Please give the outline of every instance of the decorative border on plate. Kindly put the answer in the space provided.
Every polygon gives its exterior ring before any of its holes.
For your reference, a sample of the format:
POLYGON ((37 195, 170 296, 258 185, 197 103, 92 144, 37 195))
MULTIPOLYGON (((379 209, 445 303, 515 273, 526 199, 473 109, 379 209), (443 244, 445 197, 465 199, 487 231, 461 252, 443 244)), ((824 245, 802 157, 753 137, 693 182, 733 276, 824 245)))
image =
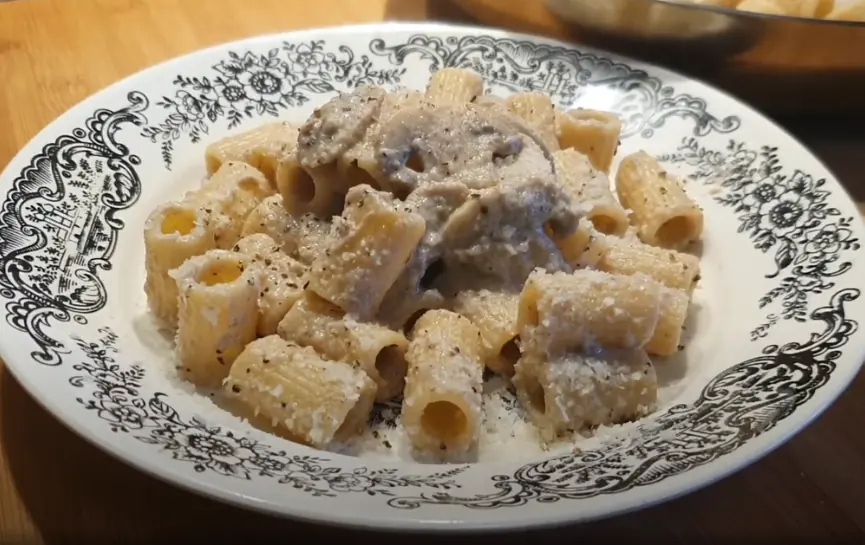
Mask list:
POLYGON ((513 92, 530 90, 544 92, 560 105, 569 106, 579 99, 588 85, 606 87, 620 92, 623 98, 611 107, 623 120, 623 138, 637 134, 648 138, 669 119, 675 117, 695 120, 693 135, 702 136, 712 132, 731 133, 739 128, 741 121, 736 115, 720 118, 710 114, 703 99, 680 93, 645 72, 606 58, 574 49, 490 36, 440 37, 418 33, 402 43, 389 46, 383 39, 371 39, 368 48, 378 59, 344 45, 330 46, 323 39, 297 43, 286 42, 262 55, 249 51, 228 51, 226 58, 213 65, 208 73, 175 76, 173 96, 162 96, 155 104, 169 113, 163 120, 143 127, 142 135, 160 144, 164 163, 170 169, 175 143, 184 136, 194 144, 210 131, 210 125, 225 117, 230 130, 257 116, 277 117, 283 111, 307 103, 313 95, 349 90, 363 84, 395 86, 401 83, 406 58, 415 55, 430 62, 430 72, 446 67, 469 68, 483 75, 490 86, 513 92), (386 57, 387 65, 379 66, 373 59, 379 61, 386 57))

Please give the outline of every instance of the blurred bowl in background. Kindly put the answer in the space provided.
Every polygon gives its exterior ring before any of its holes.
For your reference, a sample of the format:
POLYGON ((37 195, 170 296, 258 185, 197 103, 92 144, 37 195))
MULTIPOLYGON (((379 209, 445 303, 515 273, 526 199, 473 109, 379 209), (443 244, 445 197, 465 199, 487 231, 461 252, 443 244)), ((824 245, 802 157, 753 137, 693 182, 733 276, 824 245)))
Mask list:
POLYGON ((672 66, 717 82, 729 90, 773 113, 865 113, 865 23, 774 16, 667 0, 546 0, 549 10, 572 26, 592 43, 672 66))
POLYGON ((661 0, 450 0, 481 23, 536 34, 542 34, 608 50, 668 67, 713 83, 771 115, 865 115, 865 23, 856 23, 763 15, 720 8, 661 0))

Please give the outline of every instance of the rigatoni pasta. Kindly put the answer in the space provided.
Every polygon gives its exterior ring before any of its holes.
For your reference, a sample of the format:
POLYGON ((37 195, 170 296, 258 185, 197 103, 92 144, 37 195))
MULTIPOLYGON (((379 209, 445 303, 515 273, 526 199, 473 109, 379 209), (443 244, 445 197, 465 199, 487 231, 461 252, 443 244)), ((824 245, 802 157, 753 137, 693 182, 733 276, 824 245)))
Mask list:
POLYGON ((227 375, 234 360, 247 344, 255 339, 258 320, 258 296, 261 283, 259 269, 249 266, 248 260, 241 254, 224 250, 211 250, 204 254, 188 259, 178 268, 169 272, 178 285, 178 324, 176 336, 177 352, 181 375, 194 384, 204 387, 217 387, 227 375))
POLYGON ((865 21, 865 0, 845 0, 836 2, 835 0, 683 0, 691 3, 715 5, 738 10, 762 14, 791 17, 824 19, 829 20, 865 21))
POLYGON ((554 153, 554 159, 558 177, 561 184, 572 200, 584 206, 587 210, 585 218, 592 222, 596 230, 604 234, 623 235, 629 226, 628 214, 612 193, 610 181, 604 174, 593 167, 586 156, 573 149, 566 149, 554 153))
POLYGON ((518 315, 518 327, 522 339, 531 338, 543 359, 550 359, 569 351, 581 349, 641 349, 652 337, 658 321, 661 285, 645 275, 625 276, 584 269, 569 274, 560 272, 552 274, 537 270, 529 276, 520 295, 518 315))
MULTIPOLYGON (((425 221, 420 215, 397 208, 382 208, 368 211, 344 236, 336 241, 312 265, 309 288, 317 294, 345 311, 365 320, 374 317, 386 293, 400 274, 425 231, 425 221)), ((350 192, 369 192, 376 191, 368 186, 356 186, 350 192)))
POLYGON ((555 109, 549 97, 539 92, 530 92, 528 93, 518 93, 511 96, 505 101, 505 107, 512 113, 526 122, 537 134, 549 151, 555 151, 560 147, 556 136, 555 109))
POLYGON ((756 13, 772 15, 786 15, 785 10, 778 4, 776 0, 743 0, 737 7, 738 10, 756 13))
POLYGON ((312 214, 304 214, 300 216, 294 216, 287 212, 283 205, 283 198, 279 195, 275 195, 263 200, 250 214, 245 221, 242 231, 242 236, 246 237, 255 234, 266 234, 279 243, 282 252, 296 259, 308 266, 334 242, 331 233, 332 223, 312 214))
POLYGON ((700 260, 694 255, 649 245, 634 238, 608 236, 603 238, 604 250, 597 264, 597 268, 608 273, 625 275, 644 274, 669 287, 691 293, 694 289, 700 277, 700 260))
POLYGON ((481 410, 482 401, 481 392, 484 366, 482 360, 481 332, 467 319, 448 310, 432 310, 421 316, 415 324, 406 357, 409 364, 402 410, 403 427, 413 446, 425 454, 446 456, 467 452, 476 446, 482 417, 481 410))
POLYGON ((247 217, 263 199, 274 193, 265 177, 257 170, 246 163, 234 162, 227 162, 222 164, 213 176, 194 191, 187 194, 184 198, 184 202, 204 209, 211 216, 208 225, 217 247, 221 249, 231 248, 239 239, 247 217))
POLYGON ((594 426, 617 424, 647 415, 656 404, 658 384, 657 375, 644 350, 636 350, 589 353, 570 353, 547 361, 521 360, 517 365, 514 380, 518 397, 545 440, 552 441, 560 434, 594 426))
POLYGON ((430 79, 426 91, 426 99, 434 104, 464 104, 470 102, 483 93, 483 80, 481 76, 471 71, 454 68, 443 68, 435 73, 430 79))
POLYGON ((387 401, 402 394, 407 367, 405 358, 408 342, 403 334, 380 325, 371 323, 359 322, 346 315, 342 310, 312 293, 309 293, 292 307, 279 324, 278 333, 283 338, 315 349, 329 358, 358 364, 377 385, 376 401, 387 401))
POLYGON ((259 294, 259 312, 257 328, 257 336, 262 337, 276 333, 278 325, 285 315, 303 295, 303 286, 308 267, 280 251, 280 248, 272 238, 264 234, 254 234, 239 240, 234 249, 248 257, 250 266, 260 269, 261 287, 259 294))
POLYGON ((146 279, 144 288, 150 310, 163 324, 173 329, 177 324, 178 291, 176 282, 168 272, 178 267, 189 258, 203 253, 215 247, 215 243, 212 232, 206 227, 210 216, 202 209, 183 202, 168 202, 156 208, 146 220, 144 228, 145 266, 146 279))
POLYGON ((616 116, 610 113, 596 110, 584 109, 574 109, 566 111, 557 110, 555 114, 556 132, 560 149, 573 149, 587 156, 594 167, 605 174, 609 174, 613 159, 617 151, 623 123, 616 116))
POLYGON ((689 294, 681 290, 670 288, 665 286, 660 289, 660 300, 657 323, 651 339, 645 346, 645 350, 651 355, 664 356, 669 356, 682 349, 680 342, 690 303, 690 298, 689 294))
POLYGON ((276 335, 271 335, 250 342, 238 356, 225 383, 225 390, 228 395, 241 401, 285 429, 298 440, 318 448, 324 448, 334 441, 344 441, 359 433, 367 422, 375 397, 375 383, 359 368, 346 363, 325 360, 311 348, 288 342, 276 335))
POLYGON ((296 151, 298 131, 296 127, 286 122, 273 122, 222 139, 207 146, 205 152, 205 162, 208 174, 215 174, 225 162, 241 162, 246 163, 258 170, 266 177, 273 187, 276 187, 276 168, 281 157, 294 155, 296 151))
POLYGON ((503 97, 485 93, 482 75, 466 69, 446 68, 435 73, 423 91, 361 85, 328 99, 302 125, 274 122, 217 141, 204 150, 208 178, 180 200, 156 207, 145 224, 145 290, 152 313, 175 330, 178 375, 211 394, 217 403, 260 429, 313 447, 351 453, 369 446, 428 461, 473 461, 509 446, 487 436, 498 421, 510 433, 529 429, 539 446, 649 414, 658 402, 658 378, 653 367, 683 349, 683 332, 701 271, 700 259, 683 251, 702 235, 703 215, 682 184, 668 176, 654 158, 642 152, 626 156, 611 175, 622 125, 616 115, 598 110, 556 110, 550 97, 535 90, 503 97))
POLYGON ((622 160, 616 175, 616 189, 623 206, 631 210, 640 237, 645 243, 672 249, 683 249, 701 237, 703 228, 703 214, 701 209, 685 192, 681 181, 664 170, 656 159, 644 152, 637 152, 626 157, 622 160))
POLYGON ((459 293, 454 300, 454 310, 471 321, 479 329, 481 336, 484 362, 491 371, 509 377, 514 374, 514 367, 520 356, 518 341, 517 312, 519 302, 517 293, 506 293, 487 290, 467 290, 459 293))
POLYGON ((599 234, 589 220, 583 218, 579 222, 575 232, 565 237, 557 237, 551 228, 547 227, 546 232, 554 242, 564 258, 570 266, 576 269, 589 268, 596 268, 606 251, 606 238, 599 234))
POLYGON ((865 0, 853 0, 842 5, 840 4, 835 6, 826 16, 826 20, 849 21, 865 22, 865 0))

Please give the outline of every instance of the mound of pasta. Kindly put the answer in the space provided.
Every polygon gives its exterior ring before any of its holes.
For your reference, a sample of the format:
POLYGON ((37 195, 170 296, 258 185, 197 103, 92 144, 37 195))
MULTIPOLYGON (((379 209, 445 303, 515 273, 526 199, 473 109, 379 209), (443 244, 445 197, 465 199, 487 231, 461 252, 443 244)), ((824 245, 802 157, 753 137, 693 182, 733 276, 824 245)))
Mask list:
POLYGON ((839 21, 852 21, 865 22, 865 0, 812 0, 679 0, 684 3, 688 3, 720 7, 761 14, 803 18, 812 18, 839 21))
POLYGON ((415 452, 446 461, 470 456, 484 432, 485 383, 492 375, 509 384, 540 442, 550 442, 577 431, 634 420, 649 414, 657 404, 658 380, 651 358, 669 356, 680 350, 681 333, 701 270, 698 258, 684 251, 702 236, 703 214, 679 181, 643 151, 622 158, 611 185, 610 170, 618 147, 621 122, 610 113, 583 109, 562 111, 541 93, 519 93, 502 100, 485 94, 481 76, 466 70, 447 68, 432 75, 425 92, 364 86, 329 100, 300 125, 271 123, 208 145, 206 152, 207 179, 179 200, 154 209, 145 226, 146 293, 151 313, 175 333, 179 374, 199 387, 218 389, 241 415, 288 439, 325 450, 365 432, 375 403, 401 404, 399 427, 415 452))

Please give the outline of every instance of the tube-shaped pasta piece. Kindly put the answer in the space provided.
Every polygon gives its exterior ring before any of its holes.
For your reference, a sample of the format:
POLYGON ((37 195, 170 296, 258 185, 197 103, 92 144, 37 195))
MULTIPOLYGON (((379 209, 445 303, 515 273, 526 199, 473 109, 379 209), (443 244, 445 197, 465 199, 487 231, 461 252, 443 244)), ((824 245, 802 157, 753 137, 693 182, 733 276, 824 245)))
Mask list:
POLYGON ((787 15, 785 11, 777 2, 777 0, 744 0, 736 6, 737 10, 755 13, 774 15, 787 15))
POLYGON ((666 287, 662 287, 661 291, 658 318, 657 324, 650 341, 646 344, 645 349, 649 354, 660 356, 668 356, 677 352, 680 348, 681 336, 688 313, 690 302, 689 294, 681 290, 666 287))
POLYGON ((310 168, 302 167, 295 154, 282 156, 277 164, 276 179, 277 188, 283 198, 284 206, 289 213, 296 216, 311 213, 325 219, 339 213, 344 195, 344 190, 341 185, 337 163, 330 163, 310 168))
POLYGON ((340 189, 345 192, 352 187, 360 185, 368 185, 376 189, 390 190, 387 178, 381 171, 377 143, 381 134, 382 126, 388 123, 392 116, 402 109, 419 107, 424 101, 424 93, 419 91, 405 88, 399 88, 384 95, 377 121, 372 123, 368 128, 363 138, 337 158, 337 164, 339 175, 340 189))
POLYGON ((597 354, 570 353, 549 361, 534 361, 523 359, 517 364, 513 381, 520 402, 527 412, 531 421, 538 427, 543 439, 551 441, 563 433, 593 426, 618 424, 644 416, 653 409, 657 401, 658 382, 655 370, 645 352, 639 349, 626 351, 604 351, 597 354))
POLYGON ((469 319, 481 332, 484 361, 488 369, 509 378, 514 374, 514 366, 520 357, 517 324, 518 294, 482 290, 466 290, 459 293, 454 301, 453 310, 469 319))
MULTIPOLYGON (((291 230, 293 218, 283 206, 283 198, 279 193, 266 198, 260 202, 247 217, 241 231, 241 239, 256 234, 266 234, 277 242, 291 230)), ((286 253, 292 253, 293 248, 285 249, 286 253)))
POLYGON ((278 333, 282 338, 306 346, 311 346, 327 358, 352 363, 357 362, 377 386, 376 401, 381 402, 387 401, 401 394, 404 388, 407 365, 404 357, 409 343, 403 334, 374 323, 358 322, 344 315, 342 310, 312 293, 308 292, 305 297, 296 303, 279 324, 278 333))
POLYGON ((281 195, 274 195, 261 202, 246 219, 242 231, 242 236, 246 237, 258 233, 266 234, 279 244, 283 252, 307 265, 311 264, 313 260, 325 251, 334 240, 330 233, 332 224, 312 214, 306 214, 299 216, 292 216, 284 209, 281 195))
POLYGON ((455 454, 469 451, 476 445, 482 418, 482 389, 483 373, 481 333, 468 319, 447 310, 430 310, 417 320, 406 357, 409 365, 402 409, 403 427, 413 446, 419 451, 425 453, 455 454))
POLYGON ((691 293, 700 277, 700 260, 696 256, 645 244, 638 239, 609 236, 604 237, 605 250, 596 268, 606 272, 623 275, 644 274, 669 287, 691 293))
POLYGON ((826 19, 830 20, 849 21, 854 21, 865 22, 865 0, 855 0, 851 2, 840 3, 832 9, 830 13, 827 14, 826 19))
POLYGON ((538 92, 524 92, 514 94, 505 99, 505 106, 510 112, 523 120, 529 127, 533 129, 549 151, 559 150, 559 143, 556 136, 555 113, 555 108, 550 99, 546 94, 538 92))
POLYGON ((239 239, 247 217, 262 200, 274 193, 268 182, 260 172, 246 163, 234 162, 225 162, 214 175, 201 186, 184 197, 184 201, 203 208, 212 214, 209 225, 218 249, 230 249, 239 239))
MULTIPOLYGON (((374 317, 385 295, 402 271, 425 232, 425 221, 419 214, 396 207, 371 207, 355 222, 349 222, 348 232, 313 262, 308 287, 320 296, 362 320, 369 320, 374 317)), ((369 186, 358 186, 350 190, 347 201, 353 201, 356 194, 374 192, 369 186)), ((359 207, 351 206, 346 209, 353 213, 359 207)))
POLYGON ((233 249, 249 257, 250 266, 261 268, 261 289, 259 293, 259 312, 257 330, 257 336, 262 337, 276 333, 279 323, 296 302, 302 297, 304 280, 308 267, 280 251, 279 245, 269 236, 259 233, 241 239, 233 249))
POLYGON ((268 180, 272 187, 276 187, 276 170, 279 159, 285 155, 294 155, 297 147, 298 129, 287 122, 267 123, 253 129, 221 139, 207 146, 205 150, 206 167, 209 175, 214 173, 227 161, 237 161, 246 163, 260 171, 268 180))
POLYGON ((144 288, 150 310, 162 323, 173 329, 177 326, 178 296, 177 283, 169 275, 169 271, 179 266, 188 258, 205 253, 215 246, 213 235, 207 228, 208 217, 205 211, 199 208, 185 203, 169 202, 157 207, 146 220, 144 230, 145 260, 146 279, 144 288))
POLYGON ((587 156, 594 167, 605 174, 609 175, 612 162, 618 148, 622 127, 620 119, 614 114, 601 111, 586 109, 575 109, 566 111, 556 110, 556 131, 561 149, 571 148, 587 156))
POLYGON ((585 217, 591 221, 597 231, 604 234, 623 235, 629 226, 628 214, 613 194, 609 178, 603 173, 593 167, 585 155, 573 149, 566 149, 553 153, 557 176, 560 184, 573 201, 582 205, 587 209, 585 217))
POLYGON ((261 283, 259 269, 248 266, 247 259, 241 254, 224 250, 211 250, 205 254, 188 259, 184 264, 169 273, 177 282, 179 294, 178 327, 176 337, 177 354, 181 376, 201 387, 217 387, 227 375, 231 364, 247 343, 255 339, 258 314, 258 296, 261 283))
POLYGON ((244 404, 288 430, 291 436, 313 447, 324 448, 333 442, 346 440, 359 433, 365 426, 374 403, 376 385, 363 371, 347 363, 325 360, 309 347, 302 347, 284 340, 275 334, 250 342, 236 360, 225 383, 225 389, 229 397, 244 404))
POLYGON ((470 102, 476 97, 483 94, 484 86, 483 78, 477 73, 467 69, 453 68, 443 68, 432 75, 427 85, 426 92, 426 99, 434 104, 464 104, 470 102))
POLYGON ((522 341, 531 337, 531 344, 544 353, 546 358, 554 357, 570 350, 603 348, 608 349, 635 349, 644 346, 651 338, 658 322, 660 289, 661 285, 646 275, 622 276, 582 268, 569 275, 561 272, 550 274, 542 270, 534 271, 527 280, 521 293, 518 315, 518 325, 522 341))
POLYGON ((736 7, 737 0, 685 0, 690 3, 701 5, 722 7, 731 8, 736 7))
POLYGON ((621 204, 632 211, 634 224, 642 241, 648 244, 673 249, 680 249, 701 238, 703 227, 703 213, 699 206, 686 194, 681 181, 666 172, 656 159, 644 152, 638 152, 624 158, 621 162, 616 177, 616 188, 621 204))
POLYGON ((834 0, 774 0, 783 10, 785 15, 797 17, 810 18, 822 18, 830 13, 834 6, 834 0))
POLYGON ((547 234, 555 243, 567 263, 574 268, 595 268, 606 251, 605 237, 599 234, 587 219, 581 218, 574 233, 566 237, 557 237, 551 228, 547 226, 545 230, 547 234))

